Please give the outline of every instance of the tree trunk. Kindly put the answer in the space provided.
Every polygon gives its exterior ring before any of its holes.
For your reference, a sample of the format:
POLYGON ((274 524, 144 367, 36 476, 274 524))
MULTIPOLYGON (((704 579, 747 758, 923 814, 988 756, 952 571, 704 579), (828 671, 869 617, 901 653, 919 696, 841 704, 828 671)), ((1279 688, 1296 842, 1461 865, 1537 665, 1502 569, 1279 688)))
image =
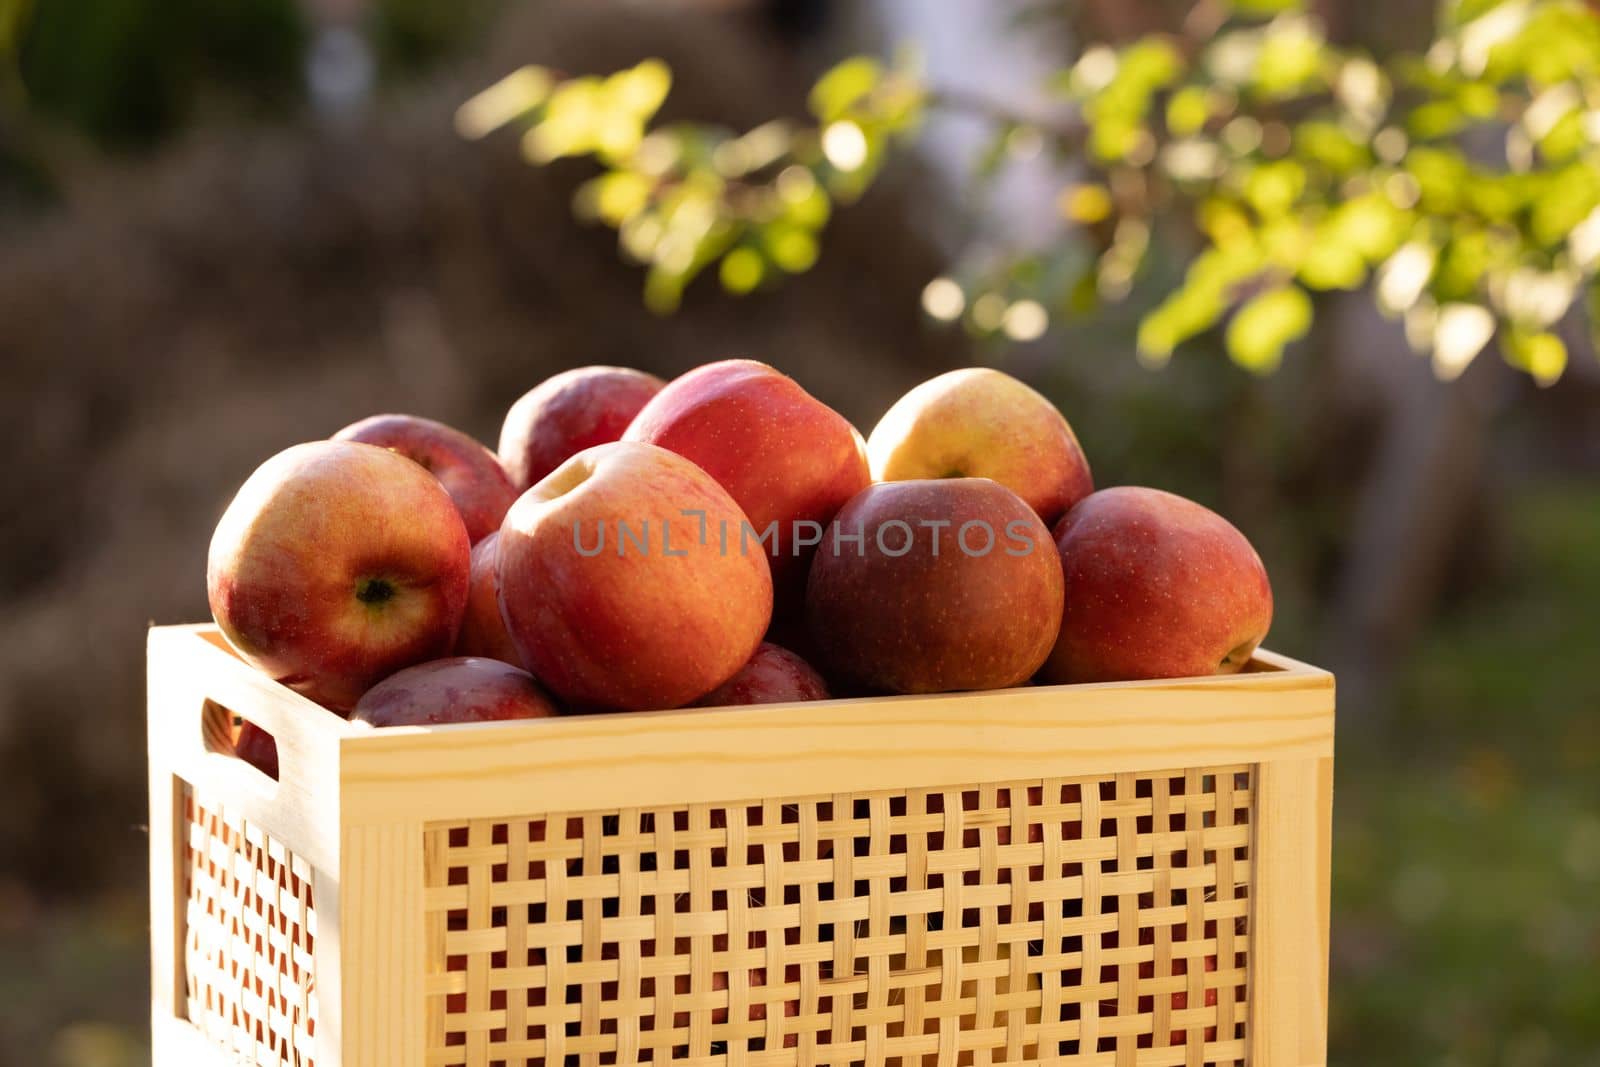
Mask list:
POLYGON ((1377 317, 1364 293, 1355 295, 1338 307, 1331 323, 1341 360, 1358 377, 1360 389, 1374 389, 1384 405, 1381 436, 1361 495, 1327 633, 1327 661, 1340 674, 1341 706, 1346 712, 1379 724, 1387 718, 1395 676, 1438 600, 1450 560, 1472 528, 1469 515, 1482 485, 1492 417, 1510 372, 1491 350, 1484 351, 1458 381, 1437 381, 1426 358, 1410 351, 1396 326, 1377 317))

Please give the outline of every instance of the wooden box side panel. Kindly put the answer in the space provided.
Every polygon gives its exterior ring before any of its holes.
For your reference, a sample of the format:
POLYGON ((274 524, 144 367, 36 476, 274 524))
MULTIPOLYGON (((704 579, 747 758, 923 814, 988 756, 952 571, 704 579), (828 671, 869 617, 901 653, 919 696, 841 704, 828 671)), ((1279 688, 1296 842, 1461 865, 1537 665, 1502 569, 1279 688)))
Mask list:
POLYGON ((438 1067, 476 1067, 491 1063, 687 1063, 787 1067, 866 1064, 1058 1063, 1158 1067, 1245 1064, 1251 915, 1256 899, 1252 858, 1255 767, 1242 765, 806 796, 743 803, 607 809, 428 824, 423 841, 426 1063, 438 1067))
POLYGON ((1260 765, 1253 847, 1257 876, 1257 898, 1252 943, 1250 1066, 1255 1067, 1324 1067, 1327 1061, 1333 758, 1271 761, 1260 765))
POLYGON ((200 627, 164 627, 150 631, 148 668, 153 1039, 157 1049, 182 1049, 183 1056, 156 1062, 206 1062, 190 1055, 201 1045, 226 1062, 338 1067, 337 1045, 326 1042, 338 1029, 337 921, 338 917, 338 739, 349 726, 240 662, 200 627), (230 753, 233 714, 263 726, 278 740, 282 780, 275 782, 230 753))
POLYGON ((317 943, 320 938, 316 893, 320 879, 300 856, 222 803, 186 787, 179 803, 185 834, 179 865, 182 911, 179 935, 184 1017, 215 1045, 260 1067, 315 1067, 333 1062, 319 1048, 321 1016, 317 943))

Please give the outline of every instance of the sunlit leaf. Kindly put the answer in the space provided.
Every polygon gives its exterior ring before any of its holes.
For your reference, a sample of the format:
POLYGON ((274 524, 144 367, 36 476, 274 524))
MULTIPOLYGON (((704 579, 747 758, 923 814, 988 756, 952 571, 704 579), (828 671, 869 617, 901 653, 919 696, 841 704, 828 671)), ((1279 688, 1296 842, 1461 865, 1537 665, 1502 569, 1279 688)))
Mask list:
POLYGON ((1361 128, 1371 130, 1382 121, 1389 105, 1390 89, 1388 82, 1378 65, 1364 57, 1352 57, 1341 66, 1334 84, 1338 100, 1360 124, 1361 128))
POLYGON ((1458 103, 1452 100, 1438 100, 1419 106, 1410 113, 1405 126, 1411 136, 1419 140, 1428 140, 1445 137, 1462 129, 1467 120, 1458 103))
POLYGON ((524 66, 468 100, 456 112, 455 128, 463 138, 479 139, 499 128, 524 116, 545 102, 554 84, 553 76, 544 67, 524 66))
POLYGON ((666 315, 675 312, 681 304, 683 290, 686 284, 686 277, 682 272, 672 271, 656 265, 647 270, 643 297, 647 308, 658 315, 666 315))
POLYGON ((883 77, 883 66, 878 60, 867 56, 856 56, 845 60, 829 70, 815 83, 808 100, 811 112, 824 124, 837 121, 877 87, 883 77))
POLYGON ((1107 45, 1095 45, 1086 49, 1066 75, 1062 88, 1081 96, 1086 96, 1101 92, 1115 79, 1119 66, 1119 58, 1116 52, 1107 45))
POLYGON ((850 120, 840 120, 826 126, 822 135, 822 148, 829 162, 840 171, 848 173, 859 170, 867 161, 872 148, 866 133, 860 125, 850 120))
POLYGON ((1327 231, 1330 237, 1349 246, 1369 260, 1375 260, 1388 255, 1399 243, 1404 218, 1382 194, 1372 194, 1350 200, 1339 206, 1329 221, 1327 231))
POLYGON ((1093 224, 1101 221, 1110 215, 1113 205, 1110 195, 1104 186, 1096 183, 1072 185, 1062 192, 1059 202, 1061 212, 1067 218, 1081 224, 1093 224))
POLYGON ((645 208, 655 183, 645 176, 630 171, 616 171, 601 176, 581 186, 575 195, 575 207, 580 216, 598 218, 613 226, 618 226, 645 208))
POLYGON ((1367 262, 1357 249, 1346 243, 1330 239, 1326 231, 1319 228, 1314 235, 1300 264, 1297 277, 1308 286, 1319 291, 1332 290, 1354 290, 1365 281, 1368 271, 1367 262))
POLYGON ((1304 0, 1229 0, 1229 6, 1238 13, 1249 15, 1273 15, 1287 12, 1303 10, 1305 5, 1304 0))
POLYGON ((1142 319, 1138 329, 1138 349, 1145 359, 1163 363, 1179 344, 1210 328, 1219 320, 1227 305, 1227 286, 1242 277, 1253 266, 1252 257, 1248 252, 1229 256, 1213 250, 1204 254, 1192 265, 1183 285, 1166 300, 1142 319))
POLYGON ((1369 165, 1371 160, 1371 152, 1368 145, 1358 140, 1336 122, 1313 120, 1301 124, 1293 131, 1297 151, 1309 160, 1341 175, 1369 165))
POLYGON ((1089 143, 1092 153, 1101 160, 1112 161, 1123 159, 1129 154, 1143 131, 1139 123, 1127 118, 1107 118, 1097 121, 1091 130, 1089 143))
POLYGON ((1435 321, 1432 342, 1434 371, 1441 379, 1449 380, 1458 377, 1483 349, 1494 333, 1495 321, 1491 312, 1480 305, 1459 303, 1441 306, 1435 321))
POLYGON ((1407 312, 1422 295, 1432 275, 1436 258, 1434 249, 1421 242, 1411 242, 1401 247, 1378 270, 1376 293, 1380 309, 1389 314, 1398 315, 1407 312))
POLYGON ((630 69, 611 75, 604 84, 604 90, 613 106, 629 114, 639 121, 644 121, 652 117, 666 99, 672 84, 671 69, 660 59, 647 59, 630 69))
POLYGON ((1521 329, 1540 329, 1553 325, 1565 315, 1576 295, 1578 276, 1563 270, 1544 271, 1523 267, 1508 272, 1501 286, 1500 303, 1506 315, 1521 329))
POLYGON ((827 192, 808 169, 794 164, 780 173, 776 181, 776 189, 788 219, 796 225, 815 230, 826 224, 831 215, 831 200, 827 192))
POLYGON ((1488 235, 1484 231, 1462 229, 1455 233, 1444 248, 1435 271, 1432 286, 1433 293, 1442 302, 1462 301, 1469 298, 1478 292, 1483 278, 1493 261, 1494 249, 1488 235))
POLYGON ((1151 36, 1123 50, 1113 84, 1148 93, 1172 83, 1183 70, 1184 62, 1181 52, 1174 44, 1162 37, 1151 36))
POLYGON ((1500 95, 1494 87, 1486 84, 1473 82, 1461 86, 1456 96, 1456 103, 1463 115, 1477 119, 1491 118, 1497 115, 1500 109, 1500 95))
POLYGON ((1295 94, 1320 73, 1322 68, 1323 40, 1312 21, 1304 18, 1287 17, 1276 20, 1266 28, 1251 82, 1252 89, 1269 97, 1283 97, 1295 94))
POLYGON ((1175 136, 1184 137, 1197 133, 1203 128, 1211 113, 1207 91, 1199 86, 1187 86, 1174 93, 1168 102, 1166 120, 1168 128, 1175 136))
POLYGON ((1600 205, 1600 175, 1592 166, 1574 165, 1564 169, 1544 186, 1534 205, 1529 223, 1533 238, 1542 244, 1555 245, 1565 241, 1569 234, 1592 212, 1600 205))
POLYGON ((741 247, 730 251, 721 262, 719 273, 721 283, 726 290, 735 294, 746 294, 759 286, 765 273, 765 261, 757 251, 747 247, 741 247))
POLYGON ((788 273, 801 273, 810 269, 815 263, 819 255, 819 247, 815 238, 810 232, 800 227, 778 223, 774 223, 761 229, 761 239, 773 262, 788 273))
POLYGON ((1547 386, 1555 383, 1565 371, 1569 359, 1566 345, 1557 334, 1546 332, 1527 333, 1520 330, 1509 330, 1503 339, 1503 346, 1508 362, 1526 372, 1541 385, 1547 386))
POLYGON ((1286 286, 1257 294, 1241 307, 1229 322, 1225 335, 1225 342, 1231 358, 1242 367, 1260 373, 1275 369, 1287 344, 1303 336, 1310 329, 1313 313, 1310 297, 1296 286, 1286 286))
POLYGON ((1245 198, 1264 218, 1288 212, 1304 189, 1306 176, 1303 166, 1294 160, 1262 163, 1251 171, 1245 181, 1245 198))

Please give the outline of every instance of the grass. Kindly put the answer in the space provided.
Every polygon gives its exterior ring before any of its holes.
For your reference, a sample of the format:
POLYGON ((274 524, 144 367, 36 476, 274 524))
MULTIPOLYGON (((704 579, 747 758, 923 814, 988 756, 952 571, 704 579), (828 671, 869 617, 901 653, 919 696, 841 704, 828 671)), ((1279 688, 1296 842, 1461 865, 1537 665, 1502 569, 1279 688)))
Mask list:
POLYGON ((1600 491, 1568 487, 1534 491, 1517 500, 1511 519, 1519 561, 1513 574, 1472 603, 1458 606, 1430 632, 1402 680, 1399 718, 1385 738, 1344 736, 1336 793, 1333 1063, 1370 1067, 1557 1067, 1600 1066, 1600 610, 1600 491))

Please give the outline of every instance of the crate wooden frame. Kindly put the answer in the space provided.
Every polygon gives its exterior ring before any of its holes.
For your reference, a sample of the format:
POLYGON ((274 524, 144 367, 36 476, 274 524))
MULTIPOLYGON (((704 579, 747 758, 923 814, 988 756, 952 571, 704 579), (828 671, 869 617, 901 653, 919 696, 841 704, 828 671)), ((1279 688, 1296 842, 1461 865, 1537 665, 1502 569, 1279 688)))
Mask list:
POLYGON ((1236 676, 375 731, 352 726, 241 663, 211 626, 154 627, 148 645, 154 1062, 199 1067, 239 1063, 325 1067, 483 1067, 502 1062, 666 1062, 738 1065, 1060 1063, 1080 1067, 1201 1067, 1212 1062, 1264 1067, 1325 1067, 1334 696, 1330 673, 1263 650, 1236 676), (576 1040, 551 1026, 537 1056, 502 1025, 573 1014, 503 993, 533 975, 548 985, 621 979, 644 1023, 598 1045, 595 997, 585 995, 576 1040), (771 913, 718 899, 716 927, 707 924, 711 895, 761 879, 775 893, 792 869, 815 922, 830 917, 815 888, 846 876, 858 891, 847 922, 821 944, 777 945, 771 913), (1014 952, 1003 917, 1062 887, 1037 872, 1077 856, 1082 915, 1047 908, 1046 943, 1070 929, 1099 931, 1073 959, 1086 986, 1103 967, 1101 991, 1065 988, 1054 958, 1014 952), (276 736, 283 773, 275 783, 226 752, 222 709, 244 716, 276 736), (650 958, 647 925, 662 922, 668 876, 684 880, 678 934, 692 945, 677 963, 650 958), (928 881, 928 861, 899 855, 918 835, 964 833, 959 879, 928 881), (1121 875, 1115 863, 1154 853, 1156 901, 1145 873, 1119 882, 1124 908, 1087 903, 1121 875), (566 907, 564 934, 549 916, 505 921, 502 912, 536 900, 566 907), (581 874, 605 856, 608 887, 623 886, 621 912, 581 874), (944 927, 963 897, 981 905, 973 934, 944 927), (888 900, 942 917, 896 928, 885 915, 888 900), (641 891, 639 856, 682 862, 641 891), (1204 893, 1172 894, 1198 877, 1188 850, 1208 849, 1204 893), (230 980, 247 982, 255 1016, 230 1011, 230 980), (212 921, 242 900, 261 914, 225 928, 212 921), (765 843, 766 862, 739 868, 727 855, 765 843), (1113 1006, 1061 1023, 1063 1002, 1092 1008, 1095 997, 1113 1006), (639 997, 653 966, 672 996, 639 997), (528 953, 522 977, 505 971, 507 945, 528 953), (1140 1013, 1154 1046, 1136 1046, 1127 1020, 1140 1013), (1240 1031, 1193 1038, 1220 1018, 1240 1031), (236 939, 233 948, 203 943, 199 932, 236 939), (1192 1035, 1170 1049, 1167 1030, 1192 1035))

